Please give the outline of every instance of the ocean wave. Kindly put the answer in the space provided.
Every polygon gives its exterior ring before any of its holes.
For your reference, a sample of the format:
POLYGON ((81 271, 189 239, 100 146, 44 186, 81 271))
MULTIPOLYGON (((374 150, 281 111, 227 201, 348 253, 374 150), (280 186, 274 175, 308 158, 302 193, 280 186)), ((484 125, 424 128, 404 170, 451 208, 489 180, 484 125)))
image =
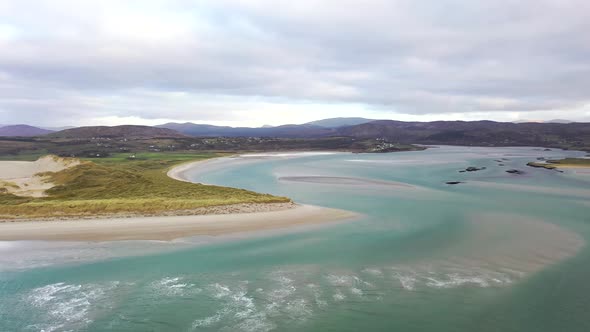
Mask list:
POLYGON ((399 281, 400 282, 402 287, 407 290, 413 290, 415 289, 416 281, 417 281, 415 276, 407 275, 405 275, 397 273, 396 276, 399 281))
MULTIPOLYGON (((280 330, 286 326, 304 328, 305 324, 318 312, 350 302, 367 301, 381 301, 400 292, 410 294, 414 291, 426 289, 448 290, 463 287, 498 287, 510 284, 517 277, 506 271, 493 271, 479 268, 464 268, 426 265, 421 267, 393 266, 368 266, 356 270, 326 271, 318 267, 298 267, 298 269, 269 271, 255 278, 233 273, 230 277, 216 276, 208 276, 209 280, 204 284, 198 284, 192 276, 172 276, 156 279, 147 285, 157 296, 181 297, 198 292, 199 297, 210 301, 207 311, 195 316, 190 327, 194 330, 206 329, 228 331, 247 331, 247 332, 280 330)), ((64 294, 77 294, 92 286, 59 284, 54 284, 38 290, 35 299, 36 306, 45 306, 64 294)), ((65 326, 75 329, 84 328, 92 318, 88 305, 84 297, 74 297, 81 303, 65 301, 74 310, 81 308, 79 316, 72 315, 76 322, 66 325, 52 325, 53 330, 63 330, 65 326)), ((109 291, 102 285, 97 293, 88 293, 91 297, 100 299, 109 291)), ((65 311, 63 315, 71 315, 65 311)))
POLYGON ((152 287, 158 295, 171 296, 178 296, 193 295, 201 293, 203 289, 197 288, 195 284, 185 281, 180 277, 166 277, 159 280, 155 281, 151 284, 152 287))
POLYGON ((438 270, 430 268, 422 269, 404 269, 392 268, 392 277, 398 281, 403 289, 413 291, 418 287, 441 288, 476 287, 485 288, 495 286, 502 286, 513 283, 515 277, 507 273, 496 271, 483 270, 478 268, 457 270, 458 269, 447 269, 443 268, 438 270))
POLYGON ((209 294, 221 301, 221 308, 212 315, 204 318, 196 319, 192 325, 193 330, 197 330, 202 327, 210 327, 223 322, 224 327, 233 326, 229 330, 252 331, 261 331, 265 332, 274 329, 276 325, 270 321, 266 312, 259 310, 253 297, 249 296, 246 282, 236 287, 218 283, 214 283, 208 287, 209 294))
POLYGON ((345 300, 346 298, 346 297, 341 291, 337 290, 336 290, 332 297, 333 297, 334 300, 339 302, 345 300))
POLYGON ((78 330, 83 328, 93 322, 93 309, 109 307, 105 303, 97 304, 111 298, 109 294, 119 286, 119 282, 114 282, 103 285, 93 284, 68 284, 61 282, 40 287, 32 290, 24 297, 24 301, 39 312, 34 316, 41 321, 28 326, 27 329, 44 331, 48 332, 62 330, 78 330))

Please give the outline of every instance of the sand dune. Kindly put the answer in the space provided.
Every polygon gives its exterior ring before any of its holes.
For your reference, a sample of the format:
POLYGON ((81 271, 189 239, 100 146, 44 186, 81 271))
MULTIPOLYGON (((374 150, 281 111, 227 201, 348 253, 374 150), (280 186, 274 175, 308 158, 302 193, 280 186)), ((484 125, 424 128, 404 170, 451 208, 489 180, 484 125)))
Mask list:
POLYGON ((48 177, 37 174, 48 172, 57 172, 80 164, 80 160, 68 158, 62 158, 55 156, 45 156, 33 162, 25 161, 0 161, 0 190, 19 196, 40 197, 45 196, 45 190, 52 188, 54 184, 48 181, 48 177))

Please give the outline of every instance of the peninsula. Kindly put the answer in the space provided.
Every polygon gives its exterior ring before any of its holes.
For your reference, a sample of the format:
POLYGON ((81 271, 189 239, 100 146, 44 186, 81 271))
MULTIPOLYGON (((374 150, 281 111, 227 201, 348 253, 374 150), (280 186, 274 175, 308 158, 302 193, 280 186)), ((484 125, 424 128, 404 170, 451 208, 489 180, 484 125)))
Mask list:
POLYGON ((220 156, 219 154, 137 154, 132 158, 120 156, 93 161, 47 156, 33 162, 19 161, 1 161, 0 198, 0 240, 56 240, 79 241, 146 240, 171 240, 176 238, 200 235, 218 235, 239 232, 246 232, 338 221, 353 218, 356 214, 340 210, 294 204, 289 198, 252 192, 247 190, 192 183, 173 168, 185 168, 187 161, 204 160, 220 156), (174 174, 174 178, 168 177, 167 173, 174 174))

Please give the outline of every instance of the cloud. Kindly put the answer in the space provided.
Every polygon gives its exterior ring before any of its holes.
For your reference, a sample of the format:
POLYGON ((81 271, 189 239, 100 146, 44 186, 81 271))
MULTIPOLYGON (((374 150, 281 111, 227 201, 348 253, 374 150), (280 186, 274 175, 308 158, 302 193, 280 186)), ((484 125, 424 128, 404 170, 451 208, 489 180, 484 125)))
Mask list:
POLYGON ((73 122, 87 124, 102 118, 105 122, 128 121, 185 120, 222 123, 277 124, 283 121, 300 122, 337 114, 340 107, 347 114, 396 118, 472 118, 477 115, 498 119, 508 119, 527 112, 539 116, 579 119, 587 117, 586 107, 590 102, 590 43, 586 32, 590 30, 590 3, 582 0, 556 1, 477 1, 458 0, 428 1, 353 0, 295 1, 214 0, 208 1, 83 1, 63 0, 17 1, 0 2, 0 122, 26 122, 61 125, 73 122))

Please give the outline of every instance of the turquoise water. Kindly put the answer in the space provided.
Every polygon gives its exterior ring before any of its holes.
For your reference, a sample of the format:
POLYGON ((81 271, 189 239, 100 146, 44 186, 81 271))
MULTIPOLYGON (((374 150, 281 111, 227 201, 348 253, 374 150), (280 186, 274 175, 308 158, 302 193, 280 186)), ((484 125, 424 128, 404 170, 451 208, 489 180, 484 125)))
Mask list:
POLYGON ((363 215, 357 220, 322 227, 227 238, 197 238, 169 243, 138 241, 100 244, 24 242, 0 244, 0 331, 574 331, 590 331, 590 251, 586 245, 590 237, 590 176, 570 172, 562 173, 524 166, 538 157, 584 156, 581 152, 527 148, 485 148, 441 147, 419 152, 383 154, 311 154, 256 156, 228 160, 225 166, 189 174, 195 181, 231 186, 288 196, 300 203, 352 210, 363 215), (458 173, 469 166, 487 167, 483 171, 458 173), (522 175, 507 174, 505 170, 515 168, 526 172, 522 175), (446 185, 445 181, 465 181, 457 185, 446 185))

